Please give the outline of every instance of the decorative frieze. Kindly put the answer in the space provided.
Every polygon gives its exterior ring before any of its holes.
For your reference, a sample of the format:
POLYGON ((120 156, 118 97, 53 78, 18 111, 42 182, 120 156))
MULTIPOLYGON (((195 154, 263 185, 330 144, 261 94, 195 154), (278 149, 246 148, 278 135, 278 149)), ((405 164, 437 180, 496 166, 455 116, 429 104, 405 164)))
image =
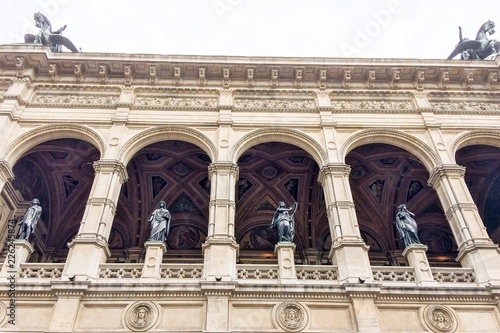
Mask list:
POLYGON ((470 101, 450 102, 430 101, 432 107, 437 111, 496 111, 500 111, 500 103, 494 102, 480 102, 470 101))
POLYGON ((45 106, 52 106, 57 107, 57 106, 85 108, 95 107, 104 108, 113 108, 119 99, 119 95, 99 94, 62 94, 40 93, 36 93, 29 104, 30 107, 45 106))
POLYGON ((233 105, 237 108, 248 109, 288 109, 286 110, 295 109, 314 109, 316 106, 314 99, 268 99, 246 98, 236 98, 233 105))
POLYGON ((413 104, 408 100, 393 101, 383 100, 343 100, 331 99, 331 104, 334 109, 345 110, 409 110, 414 109, 413 104))
POLYGON ((134 106, 142 109, 147 108, 202 108, 206 109, 208 108, 213 109, 217 107, 218 103, 218 98, 214 97, 185 97, 163 96, 136 96, 134 102, 134 106))

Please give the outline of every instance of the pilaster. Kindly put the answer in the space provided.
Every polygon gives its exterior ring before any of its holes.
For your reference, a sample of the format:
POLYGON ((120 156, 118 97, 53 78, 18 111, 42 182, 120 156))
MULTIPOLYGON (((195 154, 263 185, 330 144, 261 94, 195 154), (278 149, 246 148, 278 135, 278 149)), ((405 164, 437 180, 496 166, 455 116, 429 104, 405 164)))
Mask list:
POLYGON ((339 281, 354 283, 361 280, 366 281, 372 281, 372 274, 368 254, 368 247, 361 238, 348 177, 351 169, 348 165, 340 164, 326 164, 321 170, 318 180, 323 186, 327 208, 327 212, 332 240, 332 247, 329 255, 333 263, 337 265, 339 273, 339 281))
POLYGON ((53 314, 48 333, 69 333, 74 332, 74 327, 78 313, 80 309, 80 303, 83 296, 88 287, 88 282, 68 282, 64 283, 60 283, 52 285, 52 289, 57 297, 57 301, 55 305, 53 314))
POLYGON ((204 332, 229 332, 229 299, 234 291, 236 286, 234 282, 229 283, 216 281, 217 282, 201 282, 201 289, 204 293, 207 300, 206 313, 206 323, 204 332))
POLYGON ((481 219, 464 180, 465 170, 462 166, 454 165, 442 165, 435 168, 430 177, 429 184, 436 190, 446 214, 448 220, 458 246, 459 252, 457 260, 465 267, 474 269, 476 276, 476 282, 480 283, 484 283, 488 282, 497 284, 500 283, 500 251, 487 235, 486 229, 481 219))
POLYGON ((127 178, 125 166, 121 162, 114 160, 101 160, 94 163, 94 168, 96 173, 91 192, 80 227, 79 231, 73 241, 68 244, 69 250, 68 256, 62 276, 69 277, 75 276, 76 279, 97 278, 99 273, 99 264, 105 262, 110 255, 108 244, 108 237, 110 233, 121 186, 127 178))
POLYGON ((239 247, 235 240, 234 235, 235 207, 235 197, 236 181, 238 177, 238 167, 231 163, 218 163, 209 165, 209 175, 211 182, 211 188, 208 233, 207 240, 203 246, 204 262, 204 277, 208 280, 215 280, 219 279, 228 280, 236 279, 236 259, 239 251, 239 247))

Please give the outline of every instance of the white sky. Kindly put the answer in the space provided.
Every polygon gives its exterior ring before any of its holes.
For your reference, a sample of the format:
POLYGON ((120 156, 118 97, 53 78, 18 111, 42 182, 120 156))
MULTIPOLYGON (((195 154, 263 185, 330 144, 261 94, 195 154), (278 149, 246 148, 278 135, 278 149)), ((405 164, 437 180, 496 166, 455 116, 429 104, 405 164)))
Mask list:
MULTIPOLYGON (((474 39, 478 28, 488 19, 495 21, 500 28, 500 0, 467 1, 459 0, 0 0, 0 44, 24 42, 24 33, 37 33, 38 29, 34 26, 33 13, 40 11, 48 16, 55 30, 67 23, 67 28, 63 34, 85 52, 168 54, 309 57, 401 58, 446 59, 458 41, 458 25, 462 26, 464 38, 474 39)), ((491 37, 500 39, 500 32, 491 37)))

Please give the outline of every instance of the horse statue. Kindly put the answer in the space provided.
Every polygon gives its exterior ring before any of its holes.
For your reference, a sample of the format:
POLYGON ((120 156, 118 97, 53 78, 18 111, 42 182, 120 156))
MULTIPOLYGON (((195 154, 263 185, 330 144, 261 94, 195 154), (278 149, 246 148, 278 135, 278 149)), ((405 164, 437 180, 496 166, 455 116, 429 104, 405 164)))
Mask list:
POLYGON ((62 52, 62 46, 64 46, 73 52, 80 52, 71 41, 67 38, 62 35, 62 31, 64 31, 67 25, 65 25, 56 31, 52 31, 52 27, 50 22, 46 16, 39 12, 34 14, 35 26, 41 29, 37 35, 29 34, 25 34, 24 38, 26 43, 35 43, 49 46, 53 52, 62 52))
POLYGON ((495 23, 488 19, 480 28, 477 33, 475 40, 470 40, 466 38, 462 38, 462 31, 460 26, 459 29, 459 43, 447 59, 450 60, 460 53, 462 59, 467 60, 481 59, 482 60, 492 55, 494 55, 500 52, 500 41, 493 39, 489 39, 488 36, 495 33, 495 23))

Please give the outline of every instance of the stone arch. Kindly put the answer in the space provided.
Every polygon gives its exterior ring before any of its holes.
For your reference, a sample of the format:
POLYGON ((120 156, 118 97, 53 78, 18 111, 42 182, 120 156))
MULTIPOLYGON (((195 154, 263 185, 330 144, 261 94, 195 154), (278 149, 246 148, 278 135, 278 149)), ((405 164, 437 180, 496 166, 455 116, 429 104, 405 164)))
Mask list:
POLYGON ((325 164, 327 160, 327 154, 317 141, 300 131, 291 129, 281 128, 263 128, 252 131, 238 140, 233 147, 230 155, 233 163, 237 163, 238 158, 247 150, 253 146, 261 143, 274 142, 272 141, 292 144, 302 149, 312 156, 313 159, 321 166, 325 164))
POLYGON ((340 154, 343 161, 344 161, 348 153, 359 146, 372 143, 378 143, 392 145, 403 149, 411 153, 416 156, 431 174, 435 167, 442 164, 441 159, 438 154, 429 147, 426 143, 415 137, 402 131, 397 130, 375 129, 370 129, 358 132, 346 140, 340 148, 340 154))
POLYGON ((98 133, 89 127, 77 124, 52 124, 50 125, 43 125, 33 129, 19 136, 6 147, 0 156, 2 156, 10 165, 14 165, 21 156, 32 148, 43 142, 57 139, 70 138, 76 138, 87 142, 95 146, 99 150, 101 158, 103 155, 105 147, 104 142, 98 133))
POLYGON ((158 126, 141 132, 135 135, 126 142, 120 150, 119 158, 126 166, 134 155, 143 148, 151 144, 162 141, 171 140, 179 140, 188 142, 195 145, 204 151, 210 157, 211 161, 214 161, 216 157, 216 149, 214 144, 206 135, 199 131, 187 127, 177 126, 158 126))
POLYGON ((451 144, 452 150, 452 157, 454 162, 456 162, 456 154, 458 150, 465 147, 473 145, 485 145, 492 146, 500 148, 500 131, 494 131, 474 130, 462 134, 455 138, 451 144))

